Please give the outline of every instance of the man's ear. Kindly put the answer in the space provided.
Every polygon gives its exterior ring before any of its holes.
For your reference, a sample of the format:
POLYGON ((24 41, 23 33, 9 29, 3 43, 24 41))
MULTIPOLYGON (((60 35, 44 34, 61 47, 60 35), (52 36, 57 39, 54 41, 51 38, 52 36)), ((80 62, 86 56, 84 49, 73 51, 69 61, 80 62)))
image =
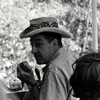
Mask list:
POLYGON ((52 44, 54 48, 58 47, 58 40, 56 39, 55 38, 52 42, 52 44))

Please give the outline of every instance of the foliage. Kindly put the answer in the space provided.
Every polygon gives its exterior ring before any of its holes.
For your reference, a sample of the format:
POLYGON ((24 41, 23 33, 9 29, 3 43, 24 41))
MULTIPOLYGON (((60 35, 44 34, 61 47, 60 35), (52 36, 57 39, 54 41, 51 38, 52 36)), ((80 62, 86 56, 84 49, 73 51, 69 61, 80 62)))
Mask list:
MULTIPOLYGON (((16 77, 16 69, 17 65, 20 61, 27 60, 33 67, 33 69, 36 65, 34 58, 29 51, 30 49, 31 51, 30 45, 28 39, 26 40, 22 39, 22 41, 19 37, 19 33, 23 30, 28 26, 29 26, 29 19, 30 21, 33 17, 34 18, 45 16, 53 16, 57 18, 59 22, 59 26, 63 29, 69 31, 72 36, 72 39, 70 40, 63 40, 65 46, 68 45, 71 50, 76 52, 79 53, 83 52, 84 51, 91 51, 91 45, 92 37, 91 39, 92 34, 91 27, 92 27, 91 10, 91 0, 1 0, 0 3, 0 47, 0 72, 2 73, 1 78, 4 78, 3 80, 5 81, 5 77, 9 82, 8 76, 10 76, 10 78, 12 78, 16 77)), ((98 17, 98 27, 99 25, 100 18, 98 17)), ((99 14, 99 5, 98 7, 98 15, 99 17, 100 12, 99 14)), ((100 4, 100 0, 98 0, 98 5, 100 4)), ((7 84, 7 80, 6 81, 7 84)))

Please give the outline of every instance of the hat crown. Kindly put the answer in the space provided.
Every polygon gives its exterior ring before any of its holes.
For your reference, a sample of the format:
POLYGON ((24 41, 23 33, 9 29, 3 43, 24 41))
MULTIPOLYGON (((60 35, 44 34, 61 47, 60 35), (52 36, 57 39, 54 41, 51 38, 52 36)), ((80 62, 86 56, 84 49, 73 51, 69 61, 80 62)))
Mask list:
POLYGON ((53 17, 40 17, 42 18, 38 18, 30 20, 30 24, 32 25, 33 24, 38 24, 43 22, 47 22, 51 23, 56 22, 57 24, 57 20, 53 17))
POLYGON ((43 18, 39 18, 30 20, 30 27, 34 28, 32 29, 34 30, 46 27, 54 27, 58 28, 58 24, 56 19, 52 17, 41 17, 43 18))

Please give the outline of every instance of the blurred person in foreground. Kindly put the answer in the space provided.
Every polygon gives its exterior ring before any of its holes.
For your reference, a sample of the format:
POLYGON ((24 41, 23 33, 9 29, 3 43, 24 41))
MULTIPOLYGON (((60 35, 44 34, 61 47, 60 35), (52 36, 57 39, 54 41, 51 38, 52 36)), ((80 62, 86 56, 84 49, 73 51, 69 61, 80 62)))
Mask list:
POLYGON ((57 20, 55 18, 51 17, 41 17, 43 18, 32 19, 30 22, 30 26, 23 31, 20 35, 21 38, 30 38, 31 48, 32 46, 32 51, 31 51, 34 56, 36 60, 37 64, 42 65, 42 64, 46 64, 46 65, 43 69, 44 74, 43 77, 42 81, 40 85, 39 86, 34 78, 34 75, 30 67, 27 62, 23 62, 18 65, 17 70, 18 78, 24 82, 31 86, 30 92, 31 90, 31 95, 27 98, 30 100, 32 99, 33 100, 70 100, 71 88, 69 81, 69 79, 73 71, 71 65, 75 60, 75 59, 72 54, 69 50, 64 48, 62 42, 61 38, 66 38, 66 39, 71 37, 69 33, 59 29, 57 20), (32 97, 33 98, 28 98, 30 97, 32 97))
POLYGON ((80 100, 100 100, 100 53, 93 52, 91 53, 86 54, 81 57, 77 59, 73 65, 73 68, 75 68, 74 72, 70 79, 70 82, 72 86, 74 94, 74 96, 80 98, 80 100))

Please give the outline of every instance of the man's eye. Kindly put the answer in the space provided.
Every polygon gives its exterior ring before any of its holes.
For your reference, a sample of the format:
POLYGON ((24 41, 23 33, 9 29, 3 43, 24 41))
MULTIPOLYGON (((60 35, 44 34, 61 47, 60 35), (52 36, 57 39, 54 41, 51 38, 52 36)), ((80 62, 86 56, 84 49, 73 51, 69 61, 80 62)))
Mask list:
POLYGON ((36 43, 35 46, 37 47, 39 47, 43 44, 41 43, 36 43))

